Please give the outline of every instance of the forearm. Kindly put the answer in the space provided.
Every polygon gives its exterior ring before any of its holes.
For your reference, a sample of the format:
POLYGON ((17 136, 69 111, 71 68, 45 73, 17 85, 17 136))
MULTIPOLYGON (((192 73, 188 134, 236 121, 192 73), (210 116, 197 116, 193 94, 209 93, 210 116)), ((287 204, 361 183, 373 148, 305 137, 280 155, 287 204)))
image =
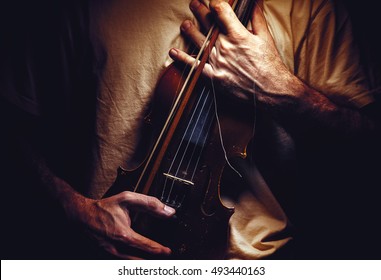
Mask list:
MULTIPOLYGON (((280 56, 267 26, 266 20, 260 7, 256 6, 253 13, 252 28, 252 33, 248 32, 244 26, 233 16, 230 6, 220 1, 212 1, 210 6, 211 12, 218 20, 219 25, 226 31, 220 35, 209 57, 209 61, 204 67, 203 72, 207 77, 220 84, 232 94, 239 98, 246 99, 254 94, 259 107, 282 122, 284 127, 288 126, 298 129, 314 127, 329 130, 335 133, 350 134, 358 134, 364 132, 373 132, 379 130, 377 123, 377 110, 370 112, 366 109, 357 109, 334 103, 324 92, 319 92, 305 84, 288 70, 280 56)), ((181 28, 182 32, 200 47, 204 37, 190 21, 185 21, 181 28)), ((169 52, 173 59, 191 65, 196 60, 181 50, 173 49, 169 52)), ((199 8, 193 10, 197 18, 204 23, 207 7, 200 5, 199 8)))
POLYGON ((55 175, 47 165, 45 161, 39 153, 35 150, 30 149, 26 152, 27 156, 29 162, 30 160, 31 167, 37 173, 40 180, 41 185, 50 196, 54 200, 61 206, 69 218, 73 219, 73 213, 77 213, 90 199, 77 192, 70 184, 63 179, 55 175))
POLYGON ((373 132, 377 130, 377 125, 376 120, 372 118, 372 116, 366 114, 359 109, 341 106, 333 102, 323 94, 306 86, 305 87, 305 92, 306 98, 301 107, 302 108, 301 117, 305 117, 316 123, 317 125, 348 134, 355 134, 373 132))
POLYGON ((42 189, 57 205, 63 209, 68 217, 72 219, 78 217, 74 217, 84 204, 90 200, 78 192, 66 181, 55 174, 48 165, 46 160, 39 148, 38 141, 29 130, 36 131, 35 124, 29 123, 30 127, 23 129, 19 129, 16 131, 10 131, 11 136, 16 144, 18 151, 15 160, 23 163, 23 166, 36 175, 38 184, 31 187, 42 189))
POLYGON ((365 112, 365 110, 342 106, 335 103, 322 93, 308 86, 301 81, 290 73, 289 76, 285 77, 282 83, 284 93, 270 93, 262 92, 257 95, 260 105, 269 113, 273 115, 281 121, 292 119, 296 123, 293 125, 301 125, 305 124, 311 127, 323 127, 328 130, 335 131, 338 133, 347 134, 372 133, 380 129, 374 114, 365 112))
POLYGON ((81 196, 64 180, 58 178, 52 171, 47 164, 41 148, 41 142, 44 137, 40 135, 42 125, 39 117, 33 116, 19 109, 12 104, 0 99, 0 105, 1 125, 3 133, 3 138, 6 138, 7 148, 9 156, 8 160, 11 161, 10 165, 23 170, 27 170, 27 172, 22 172, 20 176, 28 176, 25 181, 30 181, 34 183, 27 189, 36 189, 36 192, 44 191, 49 197, 61 205, 65 204, 73 198, 81 196))

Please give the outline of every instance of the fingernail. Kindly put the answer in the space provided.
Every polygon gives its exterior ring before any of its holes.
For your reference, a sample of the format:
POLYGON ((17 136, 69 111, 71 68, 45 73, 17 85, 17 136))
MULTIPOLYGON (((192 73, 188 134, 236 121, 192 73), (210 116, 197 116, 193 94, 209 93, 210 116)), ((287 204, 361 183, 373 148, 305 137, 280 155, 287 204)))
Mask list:
POLYGON ((168 255, 172 254, 172 250, 169 248, 167 246, 164 252, 164 254, 168 255))
POLYGON ((185 20, 181 26, 181 29, 184 31, 188 29, 189 27, 190 29, 191 23, 189 20, 186 20, 186 22, 185 20))
POLYGON ((172 48, 169 52, 169 55, 172 57, 176 57, 178 53, 176 49, 172 48))
POLYGON ((164 212, 168 215, 173 215, 176 211, 175 209, 166 205, 165 204, 163 211, 164 209, 164 212))
POLYGON ((201 4, 198 0, 193 0, 190 4, 191 11, 192 10, 194 10, 198 8, 201 4))

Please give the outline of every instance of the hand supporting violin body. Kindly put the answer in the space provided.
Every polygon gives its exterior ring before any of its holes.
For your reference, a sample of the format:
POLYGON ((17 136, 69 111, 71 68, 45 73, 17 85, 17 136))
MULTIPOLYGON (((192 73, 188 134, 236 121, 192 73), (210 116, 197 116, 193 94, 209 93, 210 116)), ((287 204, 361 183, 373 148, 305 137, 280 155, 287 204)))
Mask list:
POLYGON ((126 259, 135 259, 138 257, 130 252, 135 251, 142 252, 154 255, 167 255, 171 254, 171 249, 145 237, 134 231, 131 227, 131 219, 130 215, 131 211, 145 213, 163 219, 168 219, 174 215, 175 210, 159 201, 157 198, 133 192, 125 191, 109 197, 96 200, 85 197, 73 190, 71 186, 61 179, 48 175, 44 178, 50 178, 48 186, 62 204, 69 219, 80 227, 101 247, 109 253, 119 258, 126 259))

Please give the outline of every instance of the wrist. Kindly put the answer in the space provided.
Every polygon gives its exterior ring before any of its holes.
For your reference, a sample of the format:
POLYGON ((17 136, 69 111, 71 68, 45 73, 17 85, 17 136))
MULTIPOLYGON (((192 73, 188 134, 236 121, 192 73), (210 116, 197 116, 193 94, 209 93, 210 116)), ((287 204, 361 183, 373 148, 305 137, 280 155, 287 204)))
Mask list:
POLYGON ((326 96, 310 87, 303 82, 297 77, 288 71, 283 75, 279 75, 272 87, 271 91, 266 91, 263 95, 263 103, 270 105, 269 107, 276 112, 291 115, 301 116, 308 115, 313 115, 322 111, 327 112, 334 112, 337 107, 326 96))
POLYGON ((90 202, 94 201, 93 200, 84 196, 76 191, 65 181, 57 177, 53 179, 56 191, 55 196, 56 199, 63 209, 67 217, 71 220, 76 220, 80 219, 80 214, 85 211, 90 202))
POLYGON ((279 75, 273 78, 271 84, 266 85, 260 87, 260 89, 256 91, 256 96, 259 102, 265 109, 269 109, 269 112, 272 113, 285 115, 296 114, 303 112, 307 109, 305 102, 308 94, 306 86, 295 76, 290 73, 285 74, 280 76, 279 75))

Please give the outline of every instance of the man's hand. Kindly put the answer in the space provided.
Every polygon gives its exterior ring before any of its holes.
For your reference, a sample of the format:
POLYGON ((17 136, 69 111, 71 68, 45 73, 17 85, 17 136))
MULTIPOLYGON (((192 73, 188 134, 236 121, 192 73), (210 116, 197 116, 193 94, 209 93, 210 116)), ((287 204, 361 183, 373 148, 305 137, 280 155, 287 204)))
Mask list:
POLYGON ((159 255, 157 254, 169 255, 171 252, 170 248, 164 246, 137 233, 131 227, 130 210, 145 212, 154 216, 162 218, 169 218, 175 213, 174 209, 163 204, 156 198, 137 193, 126 191, 105 199, 97 200, 86 198, 78 194, 73 198, 65 206, 66 211, 71 219, 80 224, 106 251, 118 257, 130 259, 137 257, 125 252, 126 247, 133 249, 137 249, 150 254, 159 255), (123 251, 120 247, 122 243, 123 251))
MULTIPOLYGON (((276 48, 275 43, 268 29, 267 24, 260 6, 256 5, 254 9, 251 22, 252 32, 246 29, 239 21, 229 4, 221 0, 211 0, 208 8, 198 0, 193 0, 189 7, 206 30, 210 27, 212 17, 217 23, 221 32, 211 52, 208 63, 204 67, 203 72, 206 76, 215 81, 233 94, 241 98, 245 98, 254 93, 259 105, 274 116, 284 120, 284 116, 296 116, 298 120, 307 120, 307 126, 311 128, 311 122, 315 122, 320 126, 347 133, 360 133, 364 131, 380 130, 380 126, 372 114, 366 115, 354 108, 337 104, 330 100, 327 95, 312 88, 303 82, 288 70, 282 60, 276 48)), ((201 47, 206 37, 187 19, 181 26, 181 31, 197 45, 201 47)), ((183 51, 176 49, 171 49, 169 53, 174 60, 191 65, 195 64, 195 59, 183 51)))
MULTIPOLYGON (((220 28, 221 33, 211 52, 209 60, 203 71, 206 76, 217 82, 234 94, 241 98, 246 98, 250 94, 257 93, 258 86, 261 90, 257 97, 260 102, 269 103, 284 102, 283 97, 290 98, 294 101, 304 92, 302 82, 290 72, 283 63, 277 50, 273 39, 269 31, 261 9, 258 4, 254 9, 251 22, 253 30, 249 31, 239 21, 229 4, 220 0, 210 0, 210 9, 197 0, 192 0, 190 7, 196 17, 206 30, 210 27, 210 17, 212 13, 220 28)), ((206 37, 187 19, 181 26, 182 32, 194 42, 196 46, 201 47, 206 37)), ((179 49, 170 49, 170 56, 175 60, 191 65, 195 62, 195 59, 179 49)))

